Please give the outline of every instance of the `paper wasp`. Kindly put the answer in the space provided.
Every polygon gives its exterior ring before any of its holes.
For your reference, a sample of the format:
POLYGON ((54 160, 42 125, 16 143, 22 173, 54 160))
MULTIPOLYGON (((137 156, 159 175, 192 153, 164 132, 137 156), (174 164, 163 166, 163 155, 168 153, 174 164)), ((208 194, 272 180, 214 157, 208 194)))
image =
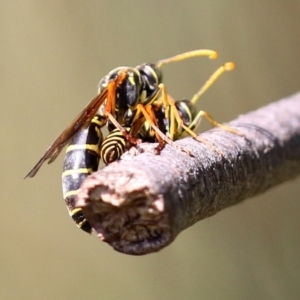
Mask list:
MULTIPOLYGON (((111 141, 112 137, 116 140, 117 132, 121 133, 124 138, 119 138, 119 144, 127 142, 133 145, 137 143, 138 139, 133 137, 132 133, 137 132, 146 120, 149 123, 154 133, 157 140, 162 144, 171 142, 159 128, 155 122, 155 117, 152 109, 152 105, 162 93, 166 94, 166 90, 162 82, 162 76, 161 67, 165 64, 178 61, 197 56, 207 56, 211 58, 217 58, 217 52, 210 50, 197 50, 188 52, 166 59, 161 60, 154 64, 143 64, 136 67, 136 68, 124 67, 117 68, 112 71, 100 81, 98 93, 85 108, 65 130, 60 135, 46 151, 42 157, 33 168, 25 177, 33 178, 44 162, 52 163, 64 147, 69 143, 64 165, 64 171, 62 176, 64 197, 71 216, 74 220, 84 231, 91 232, 91 227, 85 218, 80 209, 74 208, 74 201, 81 183, 89 174, 98 168, 99 156, 102 140, 101 128, 106 124, 110 125, 112 131, 103 147, 103 157, 106 163, 117 158, 120 154, 113 154, 105 148, 111 141), (87 142, 93 136, 97 136, 96 142, 87 142), (120 125, 125 123, 124 127, 120 125)), ((121 153, 126 148, 122 148, 121 153)))
MULTIPOLYGON (((155 124, 153 118, 152 105, 161 93, 167 94, 164 84, 162 82, 162 72, 161 67, 168 63, 184 60, 188 58, 200 56, 207 56, 210 58, 217 58, 217 52, 210 50, 196 50, 177 55, 166 59, 161 60, 154 64, 148 63, 140 65, 135 68, 125 67, 120 67, 113 70, 100 81, 98 94, 60 135, 46 151, 42 157, 33 168, 25 177, 33 178, 44 162, 50 163, 54 161, 61 151, 63 147, 67 145, 76 133, 90 124, 92 119, 98 112, 108 121, 124 135, 131 144, 136 144, 137 140, 132 137, 120 124, 126 123, 124 117, 126 111, 130 110, 133 116, 140 118, 141 114, 149 124, 154 132, 156 138, 161 145, 168 143, 172 143, 171 139, 167 138, 155 124)), ((137 123, 137 118, 132 120, 137 123)), ((163 105, 168 105, 164 102, 163 105)))
MULTIPOLYGON (((92 173, 97 171, 99 163, 101 157, 105 164, 107 164, 116 160, 123 154, 129 145, 125 136, 116 128, 109 133, 104 140, 101 129, 107 120, 98 114, 92 119, 90 126, 85 129, 80 129, 73 137, 66 150, 63 167, 62 180, 63 197, 65 201, 69 214, 80 229, 91 234, 92 228, 90 224, 86 219, 80 208, 75 208, 74 203, 82 182, 92 173)), ((125 127, 126 132, 130 132, 131 128, 125 127)))
MULTIPOLYGON (((236 130, 219 123, 208 113, 202 110, 198 111, 196 107, 196 104, 199 99, 219 77, 222 74, 226 71, 230 71, 234 69, 234 63, 228 62, 216 70, 210 77, 197 93, 193 96, 191 100, 186 99, 180 100, 174 100, 167 94, 168 99, 162 97, 155 103, 154 108, 155 113, 160 130, 173 141, 180 139, 185 136, 189 135, 203 143, 217 152, 220 153, 220 151, 207 141, 199 136, 194 132, 200 124, 202 117, 205 117, 213 127, 219 127, 226 131, 242 136, 245 136, 236 130), (163 101, 167 101, 166 105, 163 105, 163 101)), ((139 133, 139 137, 144 141, 154 142, 157 141, 152 129, 146 121, 139 133)))
MULTIPOLYGON (((124 152, 129 149, 131 145, 130 144, 122 133, 116 128, 109 133, 104 140, 101 146, 100 155, 101 158, 103 162, 107 165, 119 159, 124 152)), ((130 132, 131 128, 129 127, 125 127, 126 132, 130 132)))
MULTIPOLYGON (((75 136, 67 149, 64 164, 64 171, 62 176, 63 184, 64 197, 71 216, 79 227, 85 231, 91 233, 92 228, 84 216, 80 208, 74 208, 74 201, 83 180, 90 174, 98 169, 99 158, 101 157, 104 163, 108 164, 120 159, 121 155, 132 146, 130 143, 118 128, 113 129, 103 140, 101 130, 105 118, 96 115, 88 129, 79 131, 75 136)), ((231 71, 234 67, 234 63, 226 63, 217 69, 190 101, 186 99, 174 101, 168 94, 168 103, 166 107, 162 105, 164 100, 161 96, 152 106, 155 116, 157 126, 162 132, 172 140, 176 140, 180 139, 186 135, 190 135, 208 146, 214 150, 218 151, 215 147, 197 135, 194 131, 199 125, 203 116, 213 125, 235 134, 242 135, 234 129, 218 123, 213 117, 203 110, 197 111, 196 104, 199 99, 204 93, 217 79, 222 74, 226 71, 231 71)), ((138 137, 144 142, 156 142, 158 141, 148 121, 143 118, 131 122, 131 126, 123 126, 127 133, 131 133, 133 137, 138 137)))
MULTIPOLYGON (((209 114, 203 110, 197 111, 196 104, 199 99, 210 86, 226 71, 230 71, 234 69, 234 63, 228 62, 216 70, 210 77, 197 93, 193 96, 191 100, 186 99, 174 101, 168 94, 167 104, 163 106, 163 97, 160 97, 152 106, 155 116, 157 126, 161 131, 173 141, 180 139, 186 135, 190 135, 210 147, 219 152, 215 147, 205 140, 197 135, 194 131, 200 124, 202 117, 204 117, 209 121, 212 126, 221 128, 224 130, 243 136, 244 135, 236 130, 219 123, 209 114)), ((114 129, 104 140, 101 147, 101 157, 106 165, 120 158, 121 156, 131 145, 127 143, 126 139, 118 129, 114 129)), ((132 133, 133 137, 137 135, 143 142, 158 142, 155 135, 148 121, 143 120, 143 126, 136 126, 139 128, 138 132, 129 127, 126 128, 127 131, 132 133)))
POLYGON ((97 114, 92 120, 88 128, 77 131, 73 137, 66 150, 63 167, 62 180, 63 196, 70 215, 77 225, 83 230, 89 233, 92 231, 92 227, 83 215, 82 210, 74 207, 74 203, 81 184, 87 176, 96 171, 97 171, 100 158, 100 149, 103 139, 103 137, 101 129, 106 122, 104 117, 97 114))

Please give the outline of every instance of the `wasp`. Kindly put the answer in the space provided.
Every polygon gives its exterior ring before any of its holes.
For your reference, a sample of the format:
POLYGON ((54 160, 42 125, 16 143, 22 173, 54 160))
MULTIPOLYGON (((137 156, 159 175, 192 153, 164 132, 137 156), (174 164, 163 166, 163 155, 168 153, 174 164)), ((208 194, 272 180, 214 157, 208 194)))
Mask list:
MULTIPOLYGON (((105 120, 102 115, 96 114, 92 120, 88 128, 79 130, 75 134, 67 147, 63 165, 62 180, 63 197, 65 201, 69 214, 79 228, 88 233, 92 233, 92 227, 85 217, 81 209, 79 208, 75 208, 74 204, 82 182, 92 173, 97 171, 100 160, 101 157, 106 165, 107 164, 116 160, 131 146, 123 134, 116 128, 109 133, 104 140, 101 129, 105 120)), ((131 127, 123 127, 128 132, 130 132, 131 127)))
POLYGON ((84 216, 81 209, 75 208, 74 203, 81 184, 87 176, 96 171, 97 171, 100 158, 100 148, 103 141, 103 135, 101 129, 107 120, 102 115, 96 114, 92 120, 88 128, 79 130, 74 135, 66 150, 63 167, 62 180, 63 196, 69 213, 71 217, 80 228, 89 233, 93 232, 91 226, 84 216))
MULTIPOLYGON (((131 147, 124 135, 116 128, 110 132, 106 137, 101 145, 100 154, 101 157, 103 162, 107 165, 119 159, 123 153, 131 147)), ((124 127, 127 132, 131 132, 131 127, 124 127)))
MULTIPOLYGON (((195 131, 200 124, 203 117, 205 117, 213 127, 219 127, 224 130, 241 136, 245 136, 243 134, 234 129, 219 123, 208 113, 202 110, 198 111, 196 105, 199 99, 224 72, 233 70, 235 66, 233 62, 227 62, 216 70, 194 96, 190 99, 174 100, 168 95, 166 96, 168 102, 164 107, 163 102, 165 99, 162 97, 152 104, 152 108, 154 112, 156 124, 163 133, 173 141, 180 139, 187 135, 190 135, 214 150, 219 153, 221 152, 207 141, 196 134, 195 131)), ((126 139, 118 129, 114 129, 104 140, 101 147, 101 157, 106 165, 116 160, 118 160, 125 151, 130 148, 130 144, 126 140, 126 139)), ((140 128, 138 132, 129 127, 125 128, 129 132, 135 132, 134 137, 137 132, 138 137, 144 142, 158 142, 155 135, 148 121, 143 119, 143 125, 136 128, 140 128)))
MULTIPOLYGON (((92 227, 84 216, 80 208, 74 208, 74 201, 83 180, 90 174, 98 169, 100 157, 106 165, 120 159, 121 155, 132 146, 130 143, 118 128, 112 128, 110 132, 104 139, 101 130, 106 121, 105 117, 96 115, 87 129, 81 130, 75 134, 71 142, 67 148, 64 163, 64 170, 62 176, 62 181, 64 198, 71 217, 80 228, 85 231, 91 233, 92 227)), ((195 105, 204 92, 214 83, 221 74, 234 68, 234 63, 226 63, 215 71, 212 75, 194 96, 191 100, 184 99, 175 101, 168 95, 168 114, 165 114, 165 108, 162 104, 164 100, 160 98, 152 105, 155 120, 158 127, 161 131, 173 140, 178 140, 188 133, 198 139, 198 137, 194 131, 198 126, 203 116, 207 118, 213 126, 218 126, 228 131, 240 134, 233 129, 218 123, 207 113, 203 111, 197 111, 195 105)), ((130 122, 131 126, 123 125, 127 133, 131 133, 133 137, 138 137, 144 142, 157 142, 156 136, 148 122, 143 117, 130 122)), ((125 112, 125 119, 129 118, 125 112)))
MULTIPOLYGON (((173 141, 180 139, 185 136, 188 135, 205 144, 220 154, 222 154, 220 151, 207 141, 195 133, 195 131, 200 124, 203 117, 205 117, 213 127, 218 127, 226 131, 242 136, 245 135, 234 129, 219 123, 208 113, 202 110, 198 111, 196 105, 199 99, 224 72, 233 70, 235 66, 233 62, 227 62, 216 70, 194 96, 190 99, 174 100, 168 95, 165 97, 161 97, 154 105, 154 110, 160 130, 169 138, 173 141), (162 101, 166 101, 167 97, 167 102, 164 106, 162 101)), ((157 142, 157 141, 152 129, 146 121, 139 133, 140 138, 144 141, 157 142)))
MULTIPOLYGON (((83 128, 88 127, 97 112, 106 119, 103 125, 110 123, 112 127, 118 129, 132 145, 136 145, 138 140, 132 137, 121 124, 128 123, 126 116, 130 115, 130 119, 133 124, 142 125, 145 119, 149 123, 154 133, 156 138, 162 146, 166 143, 172 144, 172 140, 165 135, 159 128, 155 122, 154 112, 152 106, 161 94, 167 95, 166 88, 162 81, 162 66, 169 63, 180 61, 190 58, 200 56, 207 56, 212 59, 217 57, 217 53, 212 50, 201 49, 187 52, 165 59, 161 60, 156 63, 144 63, 134 68, 128 67, 119 67, 113 70, 100 80, 97 97, 96 95, 83 110, 49 147, 41 158, 32 169, 25 177, 33 178, 45 161, 48 161, 48 164, 54 161, 61 151, 71 140, 75 134, 83 128)), ((169 107, 167 100, 162 103, 166 109, 169 107)))

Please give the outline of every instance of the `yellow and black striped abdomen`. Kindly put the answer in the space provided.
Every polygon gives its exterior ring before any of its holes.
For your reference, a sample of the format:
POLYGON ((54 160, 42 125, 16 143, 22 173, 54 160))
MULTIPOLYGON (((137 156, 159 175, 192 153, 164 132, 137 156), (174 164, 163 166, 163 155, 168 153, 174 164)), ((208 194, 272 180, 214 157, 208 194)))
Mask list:
MULTIPOLYGON (((113 129, 107 136, 104 140, 101 146, 101 151, 100 155, 103 161, 106 165, 120 159, 121 155, 128 149, 130 145, 129 145, 127 140, 125 136, 121 133, 119 129, 113 129)), ((130 132, 131 127, 124 127, 124 129, 128 132, 130 132)))
POLYGON ((63 196, 67 206, 70 215, 78 226, 83 230, 91 234, 92 228, 84 216, 81 209, 74 208, 74 203, 80 187, 84 179, 93 172, 97 171, 100 157, 100 149, 103 139, 101 128, 106 124, 106 118, 99 115, 96 115, 92 120, 90 125, 88 128, 80 130, 73 138, 66 150, 63 168, 62 179, 63 196))

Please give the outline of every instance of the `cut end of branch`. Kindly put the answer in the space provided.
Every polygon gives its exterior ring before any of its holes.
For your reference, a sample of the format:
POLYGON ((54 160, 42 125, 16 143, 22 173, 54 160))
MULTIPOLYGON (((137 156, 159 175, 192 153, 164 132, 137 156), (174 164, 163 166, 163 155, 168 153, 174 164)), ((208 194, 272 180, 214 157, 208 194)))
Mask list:
POLYGON ((171 228, 165 208, 163 196, 153 193, 151 184, 148 177, 141 171, 139 172, 120 166, 116 175, 114 166, 116 163, 104 168, 101 173, 94 173, 85 181, 78 196, 76 206, 82 208, 84 214, 91 224, 99 238, 109 244, 117 251, 133 255, 141 255, 158 251, 171 242, 171 228))

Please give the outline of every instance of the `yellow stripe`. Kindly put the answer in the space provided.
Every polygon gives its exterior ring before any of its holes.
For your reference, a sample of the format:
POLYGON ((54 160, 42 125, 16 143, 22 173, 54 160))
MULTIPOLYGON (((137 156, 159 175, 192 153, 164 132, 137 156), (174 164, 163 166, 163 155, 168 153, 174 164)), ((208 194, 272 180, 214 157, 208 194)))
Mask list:
POLYGON ((97 127, 95 127, 95 130, 97 134, 98 138, 99 139, 98 144, 101 143, 102 139, 103 139, 103 135, 101 129, 97 127))
POLYGON ((72 144, 74 145, 69 145, 66 150, 66 153, 74 150, 90 150, 96 152, 98 155, 99 153, 99 149, 98 145, 88 144, 79 145, 77 144, 72 144))
POLYGON ((118 132, 113 132, 109 134, 106 138, 103 143, 106 141, 115 139, 120 140, 126 140, 126 138, 122 133, 118 132))
POLYGON ((95 117, 93 118, 91 123, 92 123, 99 126, 99 127, 103 127, 106 123, 107 122, 106 118, 105 120, 99 120, 98 117, 95 117))
POLYGON ((76 214, 78 212, 83 210, 80 208, 74 208, 76 209, 72 209, 72 211, 69 211, 69 215, 72 216, 76 214))
POLYGON ((82 225, 88 222, 87 219, 84 219, 84 220, 78 223, 75 224, 80 228, 81 228, 84 226, 82 225))
POLYGON ((133 78, 133 76, 129 76, 128 79, 130 83, 134 86, 135 86, 135 82, 133 78))
MULTIPOLYGON (((71 217, 73 217, 76 213, 81 212, 82 212, 82 209, 80 208, 76 208, 76 209, 71 210, 73 211, 69 211, 70 218, 71 217)), ((84 218, 81 222, 77 223, 76 221, 76 225, 80 228, 83 227, 83 224, 88 222, 86 218, 84 218)))
POLYGON ((73 169, 67 170, 62 173, 62 178, 69 175, 76 174, 89 174, 93 173, 93 170, 90 168, 79 168, 77 169, 73 169))
POLYGON ((125 143, 120 142, 115 140, 109 142, 104 145, 103 146, 101 150, 101 154, 102 154, 108 150, 113 150, 115 148, 122 148, 126 146, 125 143))
POLYGON ((118 136, 113 136, 112 138, 112 136, 108 138, 103 142, 101 149, 101 152, 103 152, 103 149, 111 146, 116 146, 116 147, 120 145, 120 144, 124 146, 125 148, 126 144, 126 139, 122 137, 118 136))
POLYGON ((78 189, 76 190, 70 191, 64 194, 64 199, 66 199, 68 197, 72 196, 77 195, 80 189, 78 189))
POLYGON ((191 111, 187 105, 185 104, 187 103, 181 102, 180 104, 183 108, 184 109, 186 114, 188 115, 190 123, 191 122, 192 122, 193 117, 192 116, 191 111))
POLYGON ((158 79, 157 74, 153 68, 151 66, 147 65, 144 67, 148 69, 148 72, 149 70, 151 74, 155 79, 156 83, 158 83, 158 79))

